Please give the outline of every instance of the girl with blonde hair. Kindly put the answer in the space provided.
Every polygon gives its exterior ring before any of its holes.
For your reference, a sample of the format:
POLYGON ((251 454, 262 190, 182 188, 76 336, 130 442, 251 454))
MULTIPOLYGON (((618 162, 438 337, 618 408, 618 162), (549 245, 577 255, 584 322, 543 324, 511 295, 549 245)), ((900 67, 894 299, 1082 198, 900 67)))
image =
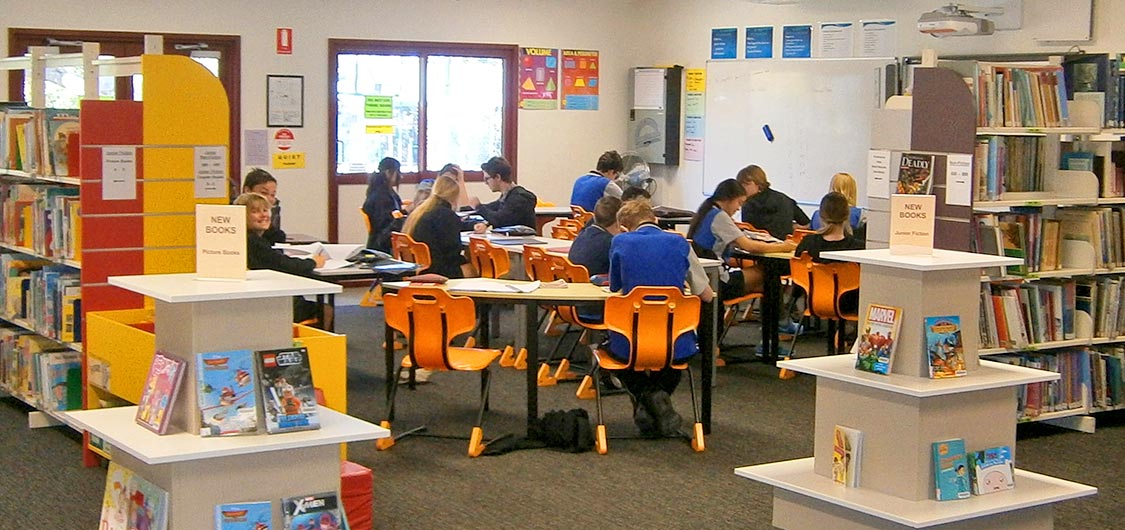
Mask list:
MULTIPOLYGON (((841 194, 846 198, 849 208, 848 226, 852 232, 858 230, 865 222, 863 210, 856 206, 857 198, 857 186, 855 178, 851 174, 844 172, 834 174, 830 182, 830 192, 836 192, 841 194)), ((825 223, 822 217, 819 209, 813 215, 810 222, 810 228, 814 230, 820 230, 825 227, 825 223)))
POLYGON ((430 251, 432 263, 427 272, 435 273, 450 278, 463 278, 461 265, 467 263, 463 256, 460 236, 461 220, 455 211, 460 189, 458 182, 448 175, 442 175, 436 179, 430 196, 413 210, 406 220, 403 231, 416 241, 427 244, 430 251))

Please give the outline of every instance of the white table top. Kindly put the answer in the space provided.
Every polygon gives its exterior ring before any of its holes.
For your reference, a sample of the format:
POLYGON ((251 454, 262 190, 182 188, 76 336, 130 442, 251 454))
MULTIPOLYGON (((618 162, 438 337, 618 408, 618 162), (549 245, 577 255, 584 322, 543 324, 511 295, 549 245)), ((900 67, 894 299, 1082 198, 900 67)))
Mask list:
POLYGON ((495 241, 502 241, 506 239, 517 240, 521 240, 532 238, 541 243, 529 243, 549 251, 568 251, 573 241, 540 236, 509 236, 489 233, 487 234, 476 234, 472 232, 461 232, 461 240, 463 245, 467 245, 471 237, 483 237, 506 249, 511 253, 522 254, 524 243, 516 244, 503 244, 495 241))
POLYGON ((317 411, 321 425, 320 429, 287 433, 221 437, 202 437, 193 433, 179 432, 160 436, 138 425, 135 420, 137 406, 130 406, 61 413, 73 423, 109 442, 114 448, 125 452, 148 464, 161 464, 326 445, 390 437, 390 431, 378 426, 324 407, 318 407, 317 411))
POLYGON ((855 369, 855 355, 848 354, 779 361, 776 366, 799 372, 915 397, 927 397, 1013 386, 1059 379, 1059 373, 984 360, 980 360, 980 368, 970 371, 963 377, 933 379, 896 374, 881 375, 855 369))
POLYGON ((921 271, 934 271, 964 269, 971 269, 1022 264, 1023 260, 1016 258, 939 249, 934 249, 932 255, 913 255, 891 254, 888 248, 859 250, 821 252, 821 258, 921 271))
POLYGON ((569 206, 536 206, 535 211, 536 215, 552 215, 569 216, 573 213, 569 206))
POLYGON ((813 458, 801 459, 735 468, 735 474, 803 495, 914 528, 924 528, 1021 509, 1033 507, 1096 494, 1097 488, 1019 469, 1015 470, 1015 489, 957 500, 947 501, 926 500, 913 501, 861 487, 849 488, 835 483, 831 478, 818 475, 813 472, 813 458))
POLYGON ((249 270, 245 281, 231 281, 199 280, 194 273, 123 276, 112 276, 108 278, 110 284, 166 302, 177 303, 311 295, 341 293, 343 288, 339 285, 269 270, 249 270))

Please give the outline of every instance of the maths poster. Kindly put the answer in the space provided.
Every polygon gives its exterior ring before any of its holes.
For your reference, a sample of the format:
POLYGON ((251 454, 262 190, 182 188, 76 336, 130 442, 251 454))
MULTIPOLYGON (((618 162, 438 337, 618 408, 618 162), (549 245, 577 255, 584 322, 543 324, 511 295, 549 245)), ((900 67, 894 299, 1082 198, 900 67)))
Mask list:
POLYGON ((559 50, 550 48, 533 48, 523 47, 520 53, 520 108, 527 110, 553 110, 558 108, 558 62, 559 50))
POLYGON ((584 50, 565 50, 561 51, 562 59, 562 76, 563 82, 561 88, 562 106, 563 110, 598 110, 599 94, 599 52, 584 50))

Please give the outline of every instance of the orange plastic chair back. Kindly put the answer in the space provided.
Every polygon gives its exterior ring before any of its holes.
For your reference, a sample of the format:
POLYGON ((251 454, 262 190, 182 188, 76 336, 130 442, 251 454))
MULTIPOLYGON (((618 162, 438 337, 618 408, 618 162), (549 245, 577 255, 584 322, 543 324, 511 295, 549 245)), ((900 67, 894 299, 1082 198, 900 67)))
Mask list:
POLYGON ((362 208, 359 208, 360 214, 363 219, 364 219, 367 233, 370 233, 372 229, 370 218, 368 216, 363 210, 362 208))
POLYGON ((559 255, 548 255, 552 268, 552 280, 561 279, 568 283, 590 283, 590 278, 589 273, 585 266, 575 264, 566 257, 559 255))
POLYGON ((659 370, 672 365, 675 340, 683 334, 696 329, 700 315, 700 298, 684 295, 682 290, 674 287, 650 287, 638 286, 626 295, 610 296, 605 303, 605 324, 608 329, 622 334, 628 339, 630 346, 629 368, 633 370, 659 370))
POLYGON ((404 233, 398 232, 392 232, 391 237, 392 253, 394 258, 398 260, 410 262, 418 264, 422 270, 429 268, 432 263, 430 252, 427 244, 415 241, 412 237, 404 233))
POLYGON ((577 231, 571 226, 565 225, 560 223, 552 227, 551 237, 555 239, 568 240, 573 241, 577 236, 577 231))
MULTIPOLYGON (((808 253, 803 253, 799 256, 795 256, 790 259, 790 272, 789 276, 792 284, 802 289, 811 298, 812 283, 811 274, 812 259, 808 253)), ((807 310, 805 314, 809 314, 807 310)))
POLYGON ((476 324, 475 304, 470 297, 454 297, 439 287, 405 287, 397 293, 384 295, 385 318, 387 325, 403 334, 408 340, 408 354, 414 367, 431 369, 452 370, 449 360, 449 342, 456 336, 473 330, 476 324))
POLYGON ((468 244, 470 260, 481 276, 487 278, 501 278, 510 271, 511 264, 507 249, 491 243, 483 237, 470 237, 468 244))
POLYGON ((809 292, 807 312, 812 316, 827 319, 838 319, 836 312, 835 270, 832 264, 812 263, 809 269, 809 276, 811 283, 811 288, 809 292))
POLYGON ((540 246, 524 245, 522 257, 526 274, 530 280, 548 281, 552 281, 552 265, 551 256, 547 254, 544 248, 540 246))
POLYGON ((787 239, 791 241, 795 244, 799 244, 803 239, 806 235, 817 233, 813 230, 803 229, 795 229, 794 231, 787 239))
POLYGON ((574 217, 574 220, 576 220, 583 226, 593 218, 593 213, 586 210, 581 206, 574 205, 570 205, 570 207, 574 217))
POLYGON ((840 310, 839 302, 842 297, 849 292, 856 291, 860 288, 860 273, 861 269, 860 264, 852 262, 835 263, 834 265, 836 276, 836 299, 835 301, 837 317, 841 319, 856 321, 858 320, 858 313, 852 312, 845 313, 840 310))

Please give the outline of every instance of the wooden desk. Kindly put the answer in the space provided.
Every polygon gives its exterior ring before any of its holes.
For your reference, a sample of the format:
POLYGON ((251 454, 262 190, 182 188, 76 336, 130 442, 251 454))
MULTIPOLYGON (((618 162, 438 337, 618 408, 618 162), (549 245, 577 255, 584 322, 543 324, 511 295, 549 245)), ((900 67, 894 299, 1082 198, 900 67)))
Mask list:
POLYGON ((561 217, 572 218, 572 212, 569 206, 540 206, 535 208, 536 220, 536 224, 535 229, 537 234, 542 233, 542 229, 544 225, 557 218, 561 217))
MULTIPOLYGON (((592 284, 574 283, 563 289, 551 288, 541 288, 528 293, 450 291, 456 294, 466 296, 483 303, 513 305, 523 309, 517 313, 524 339, 524 346, 527 350, 526 384, 527 388, 527 423, 529 427, 538 419, 538 390, 537 371, 539 360, 538 330, 536 314, 539 305, 579 305, 600 304, 613 293, 592 284)), ((702 383, 701 416, 705 432, 710 432, 712 389, 713 354, 705 354, 713 351, 716 330, 714 314, 716 303, 704 304, 698 333, 700 342, 702 383)), ((394 375, 394 351, 390 341, 385 342, 385 368, 388 379, 394 375)), ((383 284, 386 291, 395 291, 407 286, 408 282, 388 282, 383 284)), ((448 289, 466 281, 479 282, 480 278, 462 280, 451 280, 443 287, 448 289)), ((480 336, 481 345, 487 347, 488 336, 480 336)), ((510 280, 491 280, 500 283, 527 283, 510 280)), ((391 336, 391 328, 385 325, 385 336, 391 336)), ((388 384, 387 388, 388 398, 391 388, 388 384)))

